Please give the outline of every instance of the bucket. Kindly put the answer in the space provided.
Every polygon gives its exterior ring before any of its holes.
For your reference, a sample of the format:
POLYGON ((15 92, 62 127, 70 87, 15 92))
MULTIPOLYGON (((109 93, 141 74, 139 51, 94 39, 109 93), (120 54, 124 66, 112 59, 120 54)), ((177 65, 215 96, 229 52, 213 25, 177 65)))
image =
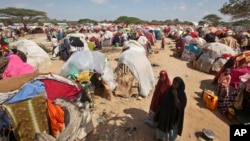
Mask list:
POLYGON ((119 43, 117 42, 115 42, 115 47, 118 47, 119 45, 119 43))

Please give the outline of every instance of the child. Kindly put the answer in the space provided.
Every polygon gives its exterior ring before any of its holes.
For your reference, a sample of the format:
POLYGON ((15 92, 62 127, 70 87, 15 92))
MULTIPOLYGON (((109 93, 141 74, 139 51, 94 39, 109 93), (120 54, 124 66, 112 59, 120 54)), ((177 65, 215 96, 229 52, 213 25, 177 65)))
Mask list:
POLYGON ((164 49, 165 47, 165 39, 166 38, 162 37, 161 42, 161 49, 164 49))
POLYGON ((231 80, 230 70, 229 68, 225 68, 225 70, 223 74, 222 72, 218 79, 218 95, 219 99, 224 98, 224 97, 229 95, 229 88, 231 80))
POLYGON ((55 59, 56 57, 57 52, 55 51, 58 45, 58 41, 56 37, 53 35, 51 40, 52 44, 52 58, 55 59))

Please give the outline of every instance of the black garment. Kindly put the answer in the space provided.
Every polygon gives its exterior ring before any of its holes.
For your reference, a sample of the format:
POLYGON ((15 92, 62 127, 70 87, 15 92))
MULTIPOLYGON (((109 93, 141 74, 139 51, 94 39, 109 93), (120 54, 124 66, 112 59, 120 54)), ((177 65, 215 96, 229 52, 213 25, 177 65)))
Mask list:
POLYGON ((171 87, 167 92, 167 93, 162 101, 161 106, 160 104, 159 109, 157 109, 154 119, 157 124, 157 128, 161 130, 162 131, 168 132, 176 126, 177 126, 178 131, 178 135, 181 135, 182 133, 184 118, 184 111, 186 106, 187 100, 186 95, 184 91, 184 89, 179 88, 177 89, 178 97, 180 102, 179 109, 176 107, 174 97, 172 91, 173 87, 171 87))

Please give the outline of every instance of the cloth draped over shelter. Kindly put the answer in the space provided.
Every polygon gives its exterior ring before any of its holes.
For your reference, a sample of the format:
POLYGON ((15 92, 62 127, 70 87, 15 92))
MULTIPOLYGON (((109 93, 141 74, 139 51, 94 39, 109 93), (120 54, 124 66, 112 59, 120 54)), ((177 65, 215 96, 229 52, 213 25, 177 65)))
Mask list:
POLYGON ((154 80, 155 82, 153 70, 150 62, 148 59, 145 54, 140 52, 128 49, 129 50, 124 51, 119 57, 118 63, 118 67, 121 64, 125 64, 130 70, 133 74, 139 83, 139 95, 144 96, 144 97, 148 96, 150 92, 154 87, 154 80))
POLYGON ((33 66, 35 70, 41 70, 46 68, 51 65, 51 61, 49 55, 35 42, 31 40, 24 39, 22 40, 17 41, 16 45, 16 49, 22 51, 27 57, 27 63, 33 66))

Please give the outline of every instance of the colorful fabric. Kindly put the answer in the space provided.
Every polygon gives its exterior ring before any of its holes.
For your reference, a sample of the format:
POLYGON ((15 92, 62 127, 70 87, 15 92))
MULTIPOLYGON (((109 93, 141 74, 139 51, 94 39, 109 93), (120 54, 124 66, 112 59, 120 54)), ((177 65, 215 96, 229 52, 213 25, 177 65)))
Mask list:
POLYGON ((218 104, 218 108, 217 106, 219 112, 223 114, 225 114, 228 109, 229 108, 234 106, 234 103, 239 92, 239 90, 234 91, 232 94, 231 94, 228 96, 226 96, 222 99, 224 100, 219 100, 218 104))
POLYGON ((28 100, 25 100, 20 102, 9 104, 3 104, 4 108, 7 112, 11 119, 11 121, 13 125, 15 136, 19 141, 27 141, 34 140, 35 134, 36 133, 46 132, 49 133, 49 129, 47 116, 46 103, 46 98, 45 94, 41 94, 37 96, 28 100))
POLYGON ((23 74, 32 73, 34 72, 34 68, 30 65, 26 63, 23 62, 19 56, 13 54, 9 56, 9 62, 5 70, 2 75, 3 79, 7 78, 8 77, 12 77, 17 76, 23 74))
POLYGON ((53 104, 51 100, 48 99, 47 101, 47 105, 49 117, 50 124, 53 136, 56 137, 57 137, 58 133, 62 132, 62 130, 64 126, 64 112, 60 106, 53 104))
POLYGON ((238 86, 240 82, 240 78, 239 77, 245 74, 250 72, 250 67, 245 67, 241 68, 234 68, 236 69, 232 68, 231 71, 231 75, 230 73, 231 77, 231 82, 230 85, 231 83, 233 87, 234 85, 234 88, 238 88, 238 86))
POLYGON ((160 71, 160 77, 155 88, 155 91, 154 91, 150 106, 150 110, 153 110, 151 111, 156 112, 156 110, 160 104, 161 102, 161 101, 165 95, 167 90, 170 88, 171 84, 171 82, 166 71, 165 70, 161 70, 163 71, 160 71), (161 80, 161 77, 165 77, 165 80, 161 80))
POLYGON ((45 87, 43 83, 44 82, 42 82, 38 80, 35 81, 30 83, 25 84, 22 88, 17 94, 7 101, 4 103, 14 103, 25 100, 32 98, 42 93, 45 93, 45 87))
POLYGON ((57 98, 62 98, 71 99, 71 100, 75 99, 80 95, 78 95, 82 89, 80 85, 77 87, 55 80, 51 79, 43 79, 42 82, 44 82, 47 95, 47 97, 48 99, 53 101, 54 100, 57 98))

